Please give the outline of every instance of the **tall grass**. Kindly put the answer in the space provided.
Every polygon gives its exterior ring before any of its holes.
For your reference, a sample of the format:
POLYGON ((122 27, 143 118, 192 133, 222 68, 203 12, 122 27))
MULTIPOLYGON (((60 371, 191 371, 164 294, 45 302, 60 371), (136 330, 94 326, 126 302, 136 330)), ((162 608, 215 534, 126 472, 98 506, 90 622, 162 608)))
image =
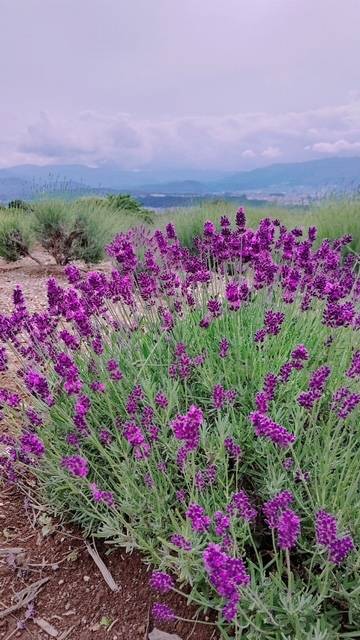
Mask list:
MULTIPOLYGON (((25 225, 28 231, 32 228, 36 231, 35 238, 39 239, 39 223, 42 227, 47 215, 49 225, 56 209, 69 227, 77 218, 85 221, 100 252, 102 247, 106 245, 115 234, 126 231, 130 228, 143 225, 155 228, 164 227, 171 220, 176 226, 178 236, 184 246, 192 248, 194 237, 201 235, 205 220, 217 221, 222 216, 227 215, 233 223, 235 207, 233 203, 223 201, 205 202, 195 207, 168 210, 153 215, 153 219, 144 217, 143 210, 139 211, 117 208, 106 198, 84 198, 72 201, 60 200, 48 200, 34 203, 32 212, 0 213, 0 229, 8 225, 9 216, 15 216, 18 224, 25 225)), ((343 199, 314 204, 309 208, 289 208, 278 206, 250 207, 246 209, 249 226, 255 228, 263 217, 278 218, 289 228, 299 227, 304 230, 310 226, 317 226, 319 243, 322 239, 337 237, 350 233, 353 238, 350 247, 351 251, 360 252, 360 199, 343 199)))
MULTIPOLYGON (((360 199, 344 199, 329 201, 318 204, 314 204, 309 208, 288 208, 280 206, 272 206, 257 208, 251 207, 246 209, 247 218, 250 227, 256 227, 263 217, 279 218, 284 225, 291 228, 298 227, 304 230, 310 226, 318 226, 318 240, 337 237, 347 234, 351 234, 353 238, 350 248, 356 252, 360 252, 360 199)), ((176 225, 177 233, 183 244, 188 247, 192 246, 193 238, 201 234, 204 222, 208 220, 217 221, 222 215, 227 215, 233 223, 234 219, 234 207, 232 203, 224 202, 205 203, 193 208, 181 208, 170 211, 165 211, 163 215, 158 215, 156 222, 162 226, 171 221, 176 225)))

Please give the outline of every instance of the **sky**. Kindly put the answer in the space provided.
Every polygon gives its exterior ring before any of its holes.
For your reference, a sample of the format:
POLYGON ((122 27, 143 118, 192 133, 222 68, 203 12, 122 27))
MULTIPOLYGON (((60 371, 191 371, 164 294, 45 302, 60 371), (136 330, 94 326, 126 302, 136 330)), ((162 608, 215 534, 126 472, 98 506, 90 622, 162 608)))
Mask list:
POLYGON ((0 167, 22 164, 83 164, 94 166, 110 162, 128 171, 152 168, 238 170, 279 162, 299 161, 339 155, 360 155, 360 0, 0 0, 0 167))

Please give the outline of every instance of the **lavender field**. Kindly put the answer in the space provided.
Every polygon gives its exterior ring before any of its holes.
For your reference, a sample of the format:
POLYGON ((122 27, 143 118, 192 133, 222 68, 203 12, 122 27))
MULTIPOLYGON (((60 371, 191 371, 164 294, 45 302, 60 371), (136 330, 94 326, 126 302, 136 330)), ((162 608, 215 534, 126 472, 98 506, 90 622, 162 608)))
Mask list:
POLYGON ((31 473, 36 479, 38 495, 50 509, 111 545, 140 550, 145 561, 151 563, 150 583, 157 596, 151 615, 159 627, 180 616, 168 601, 172 591, 199 607, 198 625, 212 626, 223 638, 323 639, 354 638, 360 636, 359 559, 359 516, 360 294, 359 260, 352 236, 318 238, 317 227, 287 226, 273 216, 248 226, 244 208, 240 208, 234 216, 203 220, 201 232, 190 243, 171 221, 156 230, 151 226, 135 226, 116 235, 106 248, 113 270, 84 272, 75 263, 64 266, 68 282, 65 286, 52 277, 47 281, 47 311, 29 313, 20 285, 13 292, 13 312, 0 316, 1 371, 15 363, 23 395, 1 388, 2 419, 12 428, 0 438, 4 449, 0 464, 6 482, 22 484, 31 473))

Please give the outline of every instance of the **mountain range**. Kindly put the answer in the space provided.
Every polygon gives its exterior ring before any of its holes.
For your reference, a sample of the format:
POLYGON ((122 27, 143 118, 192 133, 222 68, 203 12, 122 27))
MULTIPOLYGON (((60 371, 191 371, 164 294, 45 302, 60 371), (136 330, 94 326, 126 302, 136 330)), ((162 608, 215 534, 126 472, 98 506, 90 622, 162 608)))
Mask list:
POLYGON ((24 165, 0 169, 0 201, 5 202, 13 198, 33 199, 44 193, 55 194, 66 192, 70 195, 115 192, 130 192, 136 194, 171 194, 203 196, 255 192, 280 192, 287 193, 293 191, 311 192, 339 190, 344 191, 358 191, 360 186, 360 157, 336 157, 296 163, 278 163, 248 171, 228 172, 186 169, 178 170, 152 170, 124 171, 111 164, 104 164, 98 167, 91 167, 80 165, 50 165, 46 166, 24 165))

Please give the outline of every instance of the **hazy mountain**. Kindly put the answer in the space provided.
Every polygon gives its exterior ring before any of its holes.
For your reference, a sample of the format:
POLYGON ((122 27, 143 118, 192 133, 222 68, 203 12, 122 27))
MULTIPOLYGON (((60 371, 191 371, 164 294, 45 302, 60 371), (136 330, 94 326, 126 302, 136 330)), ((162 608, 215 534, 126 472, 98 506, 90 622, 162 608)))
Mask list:
POLYGON ((42 193, 63 193, 78 195, 82 194, 111 191, 129 191, 136 194, 156 193, 204 196, 208 194, 260 191, 287 191, 298 190, 304 192, 359 189, 360 183, 360 157, 341 157, 316 160, 305 162, 276 164, 252 170, 234 173, 194 170, 157 170, 123 171, 111 164, 105 164, 95 168, 79 165, 34 166, 29 164, 0 170, 0 202, 15 198, 31 199, 42 193))
POLYGON ((154 184, 188 180, 204 182, 219 180, 232 174, 228 172, 207 170, 196 170, 188 169, 176 170, 172 169, 154 170, 123 171, 111 163, 95 167, 91 167, 80 165, 49 165, 45 166, 27 165, 21 165, 0 170, 0 180, 4 177, 20 178, 36 184, 42 184, 47 183, 52 184, 73 181, 94 188, 130 189, 146 184, 154 184))
POLYGON ((246 172, 236 173, 229 177, 212 183, 212 188, 216 190, 236 190, 271 189, 303 188, 322 189, 328 187, 360 187, 360 157, 339 157, 322 159, 298 163, 284 164, 276 164, 246 172))

